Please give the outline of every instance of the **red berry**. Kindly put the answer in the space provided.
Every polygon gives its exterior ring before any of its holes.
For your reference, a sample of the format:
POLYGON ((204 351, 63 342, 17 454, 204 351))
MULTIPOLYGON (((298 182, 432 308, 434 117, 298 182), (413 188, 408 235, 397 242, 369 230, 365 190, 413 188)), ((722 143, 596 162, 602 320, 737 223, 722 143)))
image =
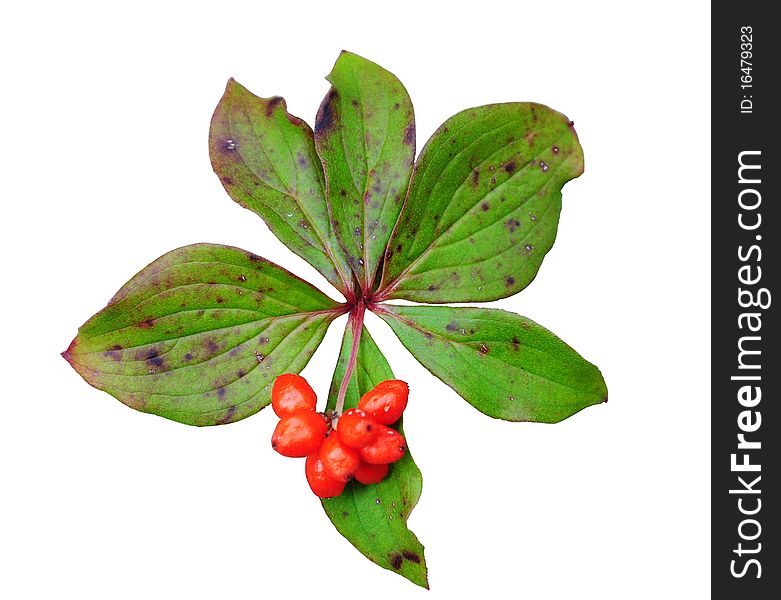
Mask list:
POLYGON ((390 425, 398 421, 407 405, 409 390, 408 386, 405 382, 398 380, 388 380, 382 382, 364 395, 357 405, 380 424, 390 425))
POLYGON ((297 374, 288 373, 280 375, 275 379, 272 391, 272 407, 274 412, 281 418, 303 410, 312 411, 316 410, 316 395, 314 391, 305 379, 297 374))
POLYGON ((389 468, 387 464, 373 464, 362 462, 354 474, 354 478, 361 483, 366 484, 376 484, 383 480, 389 472, 389 468))
POLYGON ((331 477, 340 481, 348 481, 360 464, 360 458, 356 450, 346 446, 342 443, 336 435, 330 435, 323 443, 319 451, 319 456, 323 463, 326 473, 331 477))
POLYGON ((301 411, 292 415, 282 418, 277 425, 272 436, 272 448, 284 456, 293 457, 302 457, 307 456, 319 449, 325 437, 327 429, 326 421, 320 413, 306 411, 301 411))
POLYGON ((341 494, 347 482, 337 480, 329 476, 325 470, 324 465, 317 452, 307 455, 305 466, 305 472, 308 483, 314 494, 321 498, 327 498, 337 496, 341 494))
POLYGON ((399 460, 404 455, 406 448, 405 438, 397 431, 389 427, 382 425, 378 425, 378 432, 376 440, 358 451, 362 461, 371 464, 388 464, 399 460))
POLYGON ((377 434, 377 424, 375 420, 370 417, 361 409, 351 408, 343 413, 341 417, 339 417, 337 425, 337 434, 340 441, 346 446, 353 448, 360 448, 367 445, 375 439, 377 434))

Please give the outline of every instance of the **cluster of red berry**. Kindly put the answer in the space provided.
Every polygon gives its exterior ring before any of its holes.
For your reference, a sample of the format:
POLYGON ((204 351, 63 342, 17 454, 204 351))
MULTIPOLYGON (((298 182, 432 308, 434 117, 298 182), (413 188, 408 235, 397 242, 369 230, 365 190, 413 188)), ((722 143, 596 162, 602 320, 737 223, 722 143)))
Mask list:
POLYGON ((404 436, 389 426, 398 421, 407 405, 409 390, 405 382, 397 380, 383 381, 361 398, 357 408, 351 408, 338 417, 329 418, 316 411, 316 394, 304 378, 295 374, 283 374, 276 378, 272 391, 272 409, 281 418, 272 436, 272 448, 284 456, 293 457, 306 457, 306 477, 312 491, 321 498, 338 496, 352 477, 364 484, 373 484, 382 481, 389 471, 388 464, 399 460, 404 454, 406 447, 404 436))

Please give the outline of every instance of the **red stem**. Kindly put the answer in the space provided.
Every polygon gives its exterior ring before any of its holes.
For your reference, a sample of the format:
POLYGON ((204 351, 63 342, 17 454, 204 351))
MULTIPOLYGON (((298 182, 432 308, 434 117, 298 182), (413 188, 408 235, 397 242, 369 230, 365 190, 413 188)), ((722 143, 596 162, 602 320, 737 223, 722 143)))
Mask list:
POLYGON ((365 313, 365 306, 362 299, 355 305, 350 314, 349 320, 352 330, 352 346, 345 372, 338 394, 335 409, 336 414, 340 415, 343 411, 346 392, 357 361, 357 357, 363 325, 365 313))

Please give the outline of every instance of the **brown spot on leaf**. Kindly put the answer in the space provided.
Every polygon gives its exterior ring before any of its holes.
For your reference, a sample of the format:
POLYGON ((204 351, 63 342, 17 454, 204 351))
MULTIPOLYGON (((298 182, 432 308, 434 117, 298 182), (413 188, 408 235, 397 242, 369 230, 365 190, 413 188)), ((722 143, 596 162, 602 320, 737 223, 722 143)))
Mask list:
POLYGON ((214 300, 219 304, 225 303, 224 302, 224 298, 219 296, 214 300))
POLYGON ((480 176, 479 170, 476 169, 472 171, 471 180, 472 186, 475 187, 478 185, 480 176))
POLYGON ((511 343, 512 343, 513 350, 518 351, 520 348, 520 341, 517 336, 514 336, 511 343))
POLYGON ((490 208, 490 206, 488 202, 482 202, 480 206, 481 210, 484 211, 484 212, 489 210, 490 208))
POLYGON ((218 421, 218 424, 225 424, 230 422, 233 418, 237 411, 237 407, 235 405, 231 405, 226 412, 224 417, 218 421))
POLYGON ((155 326, 155 319, 150 317, 141 322, 136 326, 142 329, 149 329, 155 326))
POLYGON ((479 353, 480 355, 484 355, 488 353, 489 352, 489 348, 486 344, 482 343, 481 343, 479 347, 479 353))
POLYGON ((411 551, 406 550, 402 552, 404 558, 412 562, 419 564, 421 560, 420 556, 416 553, 411 551))
POLYGON ((446 330, 452 332, 458 331, 460 329, 457 323, 451 321, 451 322, 446 325, 446 330))
POLYGON ((403 556, 398 553, 392 553, 388 556, 391 565, 395 570, 399 570, 401 568, 403 561, 403 556))
POLYGON ((325 97, 317 113, 315 123, 315 134, 321 134, 329 129, 333 125, 334 113, 334 105, 338 98, 338 92, 332 87, 325 97))
POLYGON ((511 277, 507 277, 505 281, 506 286, 509 287, 513 286, 515 284, 515 280, 514 277, 510 276, 511 277))
POLYGON ((514 233, 518 227, 520 227, 521 223, 517 219, 512 218, 508 220, 507 220, 504 225, 507 230, 511 233, 514 233))
POLYGON ((148 366, 154 368, 158 368, 163 366, 165 362, 164 358, 159 355, 158 351, 154 350, 151 350, 147 352, 145 361, 148 366))
POLYGON ((512 173, 516 170, 516 165, 514 161, 508 161, 504 166, 504 170, 508 173, 512 173))
POLYGON ((137 396, 134 394, 129 394, 123 401, 126 405, 137 410, 143 411, 146 405, 146 401, 143 397, 137 396))
POLYGON ((284 106, 284 99, 279 96, 274 96, 268 100, 266 105, 265 112, 266 117, 271 117, 273 114, 275 109, 278 105, 283 104, 284 106))
POLYGON ((407 145, 414 146, 416 137, 416 131, 415 122, 409 124, 405 130, 403 142, 407 145))
POLYGON ((184 360, 189 362, 190 361, 193 359, 193 354, 189 352, 185 354, 184 354, 183 358, 184 360))

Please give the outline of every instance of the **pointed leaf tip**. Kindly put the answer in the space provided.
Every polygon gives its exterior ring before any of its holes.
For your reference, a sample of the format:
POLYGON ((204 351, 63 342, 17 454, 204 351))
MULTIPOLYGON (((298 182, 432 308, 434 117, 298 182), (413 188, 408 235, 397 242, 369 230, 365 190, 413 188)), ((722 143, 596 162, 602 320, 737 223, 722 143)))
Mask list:
POLYGON ((76 343, 76 337, 70 344, 67 349, 60 353, 60 354, 69 364, 73 365, 73 353, 76 343))

